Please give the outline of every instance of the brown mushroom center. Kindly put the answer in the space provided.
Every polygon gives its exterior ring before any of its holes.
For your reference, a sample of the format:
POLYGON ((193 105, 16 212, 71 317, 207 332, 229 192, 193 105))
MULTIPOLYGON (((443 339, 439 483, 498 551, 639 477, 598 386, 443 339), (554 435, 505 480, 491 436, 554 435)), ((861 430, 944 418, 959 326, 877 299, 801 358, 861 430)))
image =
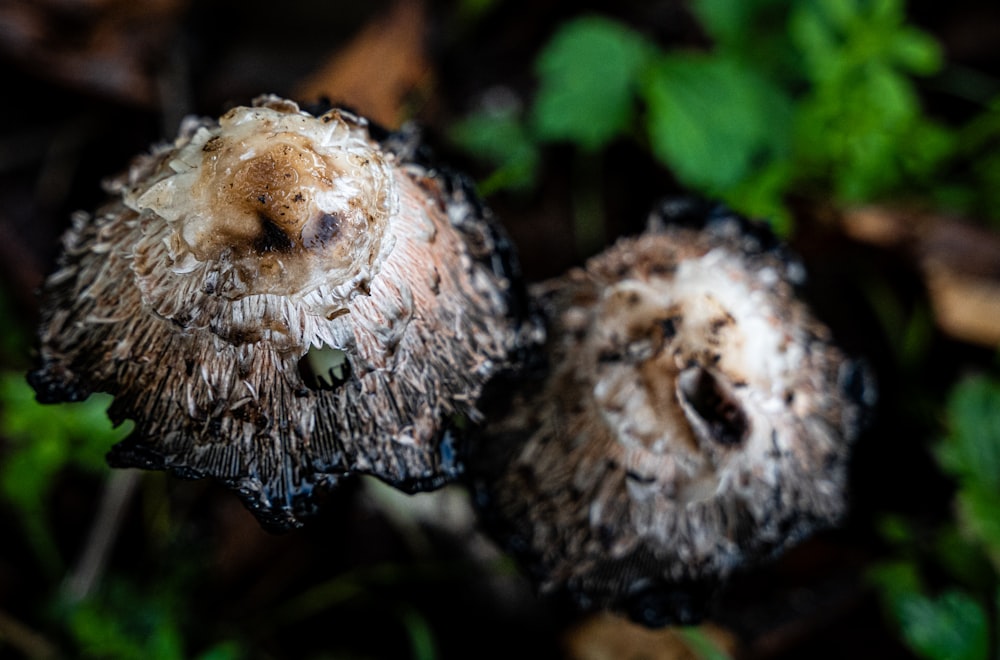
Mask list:
POLYGON ((276 121, 299 122, 299 118, 263 119, 242 123, 209 139, 199 149, 200 164, 193 179, 178 177, 171 200, 192 210, 180 214, 175 255, 188 251, 199 261, 216 264, 220 270, 230 269, 235 279, 230 287, 223 282, 216 290, 222 295, 236 297, 257 293, 286 294, 358 280, 360 290, 373 272, 373 263, 380 250, 392 193, 392 183, 378 154, 348 141, 328 143, 314 136, 286 130, 276 121))
MULTIPOLYGON (((340 237, 344 228, 342 214, 333 209, 325 210, 318 207, 315 191, 322 186, 330 187, 343 174, 331 158, 325 158, 299 142, 298 136, 282 135, 273 140, 267 151, 246 159, 246 144, 218 145, 219 151, 209 155, 210 165, 204 185, 212 185, 213 206, 218 211, 211 232, 199 246, 204 250, 225 246, 239 252, 251 252, 258 255, 275 252, 288 254, 296 250, 314 251, 328 249, 340 237)), ((205 146, 215 145, 219 138, 205 146)))

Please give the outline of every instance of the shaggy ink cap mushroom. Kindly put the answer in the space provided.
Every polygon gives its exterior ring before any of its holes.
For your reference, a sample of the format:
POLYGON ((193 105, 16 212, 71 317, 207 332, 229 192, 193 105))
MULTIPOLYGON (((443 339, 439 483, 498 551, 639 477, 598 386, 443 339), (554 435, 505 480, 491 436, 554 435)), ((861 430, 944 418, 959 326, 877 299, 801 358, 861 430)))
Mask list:
POLYGON ((389 136, 383 144, 373 138, 366 121, 340 109, 314 117, 291 102, 270 95, 229 111, 218 120, 187 118, 176 140, 134 160, 127 173, 107 185, 112 199, 94 214, 75 213, 56 272, 44 283, 39 366, 29 377, 42 402, 71 401, 101 390, 115 396, 109 414, 115 422, 133 419, 136 431, 108 454, 112 465, 170 470, 185 477, 214 477, 236 490, 262 523, 275 530, 295 526, 312 506, 312 491, 355 473, 371 474, 408 491, 433 488, 456 477, 461 470, 451 422, 464 418, 480 421, 477 401, 486 380, 512 366, 514 353, 539 330, 524 320, 516 260, 502 231, 462 178, 413 161, 410 137, 389 136))
POLYGON ((818 528, 835 524, 844 513, 848 452, 873 401, 874 389, 866 369, 834 346, 829 330, 816 320, 796 295, 805 270, 765 229, 720 207, 689 200, 670 200, 653 214, 646 234, 620 242, 563 277, 536 286, 532 293, 548 322, 547 374, 522 384, 507 404, 493 410, 469 461, 478 504, 490 529, 526 566, 543 593, 566 596, 583 609, 611 608, 650 626, 691 623, 703 616, 715 585, 738 568, 782 550, 818 528))

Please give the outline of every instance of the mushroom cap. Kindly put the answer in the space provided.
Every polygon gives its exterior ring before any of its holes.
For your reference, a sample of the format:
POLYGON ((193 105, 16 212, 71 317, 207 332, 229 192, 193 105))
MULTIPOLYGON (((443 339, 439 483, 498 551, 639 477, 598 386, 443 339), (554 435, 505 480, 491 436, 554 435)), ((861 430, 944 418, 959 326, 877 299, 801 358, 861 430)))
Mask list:
POLYGON ((58 267, 44 285, 40 337, 40 367, 28 376, 43 402, 71 401, 101 390, 115 396, 109 414, 116 423, 132 418, 136 431, 108 454, 113 466, 170 470, 185 477, 213 477, 234 488, 262 523, 275 530, 295 526, 312 507, 312 491, 353 473, 371 474, 406 490, 430 489, 455 478, 461 470, 453 426, 481 417, 476 405, 485 381, 514 364, 514 354, 533 331, 525 321, 515 256, 503 232, 461 177, 416 163, 411 139, 397 133, 375 141, 366 121, 338 109, 314 117, 291 102, 269 95, 214 120, 187 118, 176 140, 134 160, 127 173, 107 185, 112 199, 94 214, 75 213, 58 267))
POLYGON ((547 375, 523 386, 508 404, 492 411, 470 463, 479 503, 494 534, 525 563, 544 593, 566 594, 581 607, 619 610, 646 624, 688 623, 700 618, 713 585, 747 562, 773 554, 819 527, 833 524, 844 514, 847 455, 874 393, 866 371, 832 344, 829 330, 814 319, 795 293, 805 271, 765 230, 723 209, 689 201, 671 201, 654 213, 646 234, 620 242, 565 276, 536 286, 532 292, 548 321, 547 375))

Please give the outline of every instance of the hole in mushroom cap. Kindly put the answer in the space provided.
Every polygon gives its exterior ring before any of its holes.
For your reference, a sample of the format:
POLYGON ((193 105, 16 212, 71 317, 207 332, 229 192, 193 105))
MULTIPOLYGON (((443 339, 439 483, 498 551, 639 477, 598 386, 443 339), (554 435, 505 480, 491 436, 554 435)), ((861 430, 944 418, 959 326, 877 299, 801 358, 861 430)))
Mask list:
POLYGON ((703 437, 725 446, 733 446, 742 443, 749 434, 750 427, 749 421, 739 404, 721 381, 709 371, 701 367, 692 367, 682 372, 677 378, 677 394, 686 415, 697 433, 703 437))
POLYGON ((351 377, 351 366, 345 351, 327 346, 312 348, 299 360, 298 367, 299 374, 308 387, 315 390, 334 390, 338 388, 351 377))

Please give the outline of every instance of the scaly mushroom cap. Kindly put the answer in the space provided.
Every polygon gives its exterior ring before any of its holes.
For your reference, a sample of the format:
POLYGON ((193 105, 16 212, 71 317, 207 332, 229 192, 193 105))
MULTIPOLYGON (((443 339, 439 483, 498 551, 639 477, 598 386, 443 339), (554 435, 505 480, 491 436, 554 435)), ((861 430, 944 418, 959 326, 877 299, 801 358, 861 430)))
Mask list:
POLYGON ((507 367, 520 338, 515 264, 505 237, 460 179, 407 162, 407 155, 373 141, 365 121, 337 109, 316 118, 278 97, 262 97, 251 107, 236 107, 216 121, 188 118, 175 142, 135 160, 128 173, 108 187, 115 199, 95 214, 76 213, 58 269, 44 285, 40 368, 29 376, 42 402, 78 400, 97 390, 116 396, 109 413, 114 421, 135 420, 135 433, 110 453, 111 464, 170 470, 187 477, 213 476, 236 490, 261 521, 273 528, 292 526, 309 507, 311 490, 350 473, 369 473, 408 490, 436 487, 460 472, 448 425, 464 416, 479 421, 476 403, 485 380, 507 367))
POLYGON ((844 513, 845 464, 866 403, 865 372, 832 345, 829 331, 811 316, 792 290, 803 271, 767 234, 728 212, 685 202, 666 204, 643 236, 621 242, 566 276, 539 286, 533 291, 548 320, 548 376, 492 416, 474 450, 479 501, 493 530, 528 566, 544 592, 565 592, 582 607, 618 609, 651 626, 699 618, 712 584, 746 562, 781 549, 817 527, 833 523, 844 513), (670 220, 696 221, 697 227, 663 223, 670 220))

